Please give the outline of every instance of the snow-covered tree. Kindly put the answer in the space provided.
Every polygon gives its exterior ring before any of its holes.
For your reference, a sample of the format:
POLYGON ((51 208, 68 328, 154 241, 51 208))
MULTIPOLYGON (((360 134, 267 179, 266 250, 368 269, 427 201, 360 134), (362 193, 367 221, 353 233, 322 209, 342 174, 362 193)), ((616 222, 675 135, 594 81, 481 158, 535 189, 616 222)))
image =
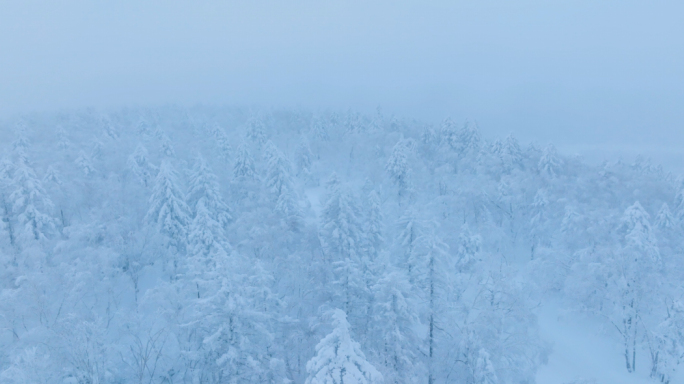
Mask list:
POLYGON ((263 145, 267 141, 266 134, 266 127, 263 116, 257 114, 253 114, 248 120, 246 124, 247 125, 246 132, 246 137, 251 141, 259 146, 263 145))
POLYGON ((316 354, 307 364, 307 371, 309 375, 306 380, 305 384, 333 384, 337 383, 360 384, 378 384, 383 383, 383 376, 376 368, 367 361, 364 354, 360 349, 360 345, 351 338, 350 327, 344 311, 335 308, 330 315, 332 319, 333 331, 321 340, 316 347, 316 354))
POLYGON ((411 295, 411 285, 404 271, 388 268, 383 275, 373 287, 375 308, 374 312, 372 335, 375 341, 376 353, 382 364, 382 369, 387 383, 414 383, 419 381, 424 373, 420 349, 415 348, 421 342, 415 331, 420 323, 417 304, 411 295))
POLYGON ((368 205, 367 222, 365 231, 366 245, 368 254, 372 260, 375 260, 379 254, 384 241, 383 234, 383 223, 384 219, 382 214, 380 197, 376 191, 372 190, 368 196, 368 205))
POLYGON ((403 258, 400 263, 405 266, 408 274, 411 278, 413 275, 413 270, 415 266, 415 260, 419 243, 419 239, 423 236, 423 229, 421 224, 418 219, 414 208, 410 207, 402 214, 397 223, 400 231, 399 236, 397 239, 400 247, 403 252, 403 258))
POLYGON ((547 177, 552 178, 558 175, 561 170, 563 163, 558 155, 554 146, 553 145, 549 145, 544 148, 542 155, 538 163, 538 171, 543 175, 547 177))
POLYGON ((211 131, 212 135, 214 138, 219 149, 221 156, 225 161, 230 161, 232 153, 232 148, 229 140, 227 135, 220 125, 216 123, 212 126, 211 131))
POLYGON ((330 177, 326 184, 327 198, 322 211, 321 220, 321 241, 326 252, 332 260, 338 260, 349 257, 354 259, 358 256, 362 231, 359 220, 357 208, 349 192, 343 189, 335 172, 330 177))
POLYGON ((167 133, 161 126, 157 126, 155 131, 155 135, 159 141, 159 145, 161 153, 165 156, 170 157, 175 157, 175 149, 170 137, 167 133))
POLYGON ((290 162, 278 148, 270 141, 266 143, 265 153, 265 157, 267 164, 267 170, 266 185, 275 196, 278 197, 284 192, 284 189, 292 189, 292 183, 291 179, 292 169, 290 162))
POLYGON ((310 146, 306 136, 302 136, 298 145, 296 152, 296 161, 297 173, 299 176, 303 176, 308 177, 311 173, 313 155, 311 152, 310 146))
POLYGON ((127 165, 145 187, 148 187, 151 183, 156 173, 156 168, 149 160, 149 155, 144 145, 138 144, 134 152, 128 157, 127 165))
POLYGON ((467 224, 464 224, 461 229, 461 232, 458 238, 457 260, 456 263, 459 272, 465 272, 470 268, 475 261, 477 256, 480 251, 482 240, 482 238, 478 235, 473 234, 467 224))
POLYGON ((42 183, 35 173, 33 169, 24 158, 19 160, 15 167, 11 184, 11 192, 8 198, 12 208, 12 213, 18 222, 17 235, 25 240, 41 240, 50 236, 55 229, 54 219, 51 215, 54 205, 45 190, 42 183))
POLYGON ((212 171, 202 156, 198 154, 190 174, 190 178, 189 182, 190 186, 186 200, 195 213, 197 212, 196 208, 200 201, 212 216, 211 218, 224 228, 231 222, 232 218, 228 205, 225 203, 221 193, 217 176, 212 171))
POLYGON ((416 254, 415 261, 411 263, 415 266, 412 271, 414 283, 423 299, 427 304, 426 313, 428 330, 427 343, 428 384, 434 383, 437 375, 437 355, 438 341, 442 338, 439 334, 444 328, 439 325, 443 320, 439 316, 445 313, 444 300, 448 295, 448 284, 449 269, 446 263, 449 247, 434 232, 421 237, 422 246, 420 252, 416 254))
POLYGON ((201 294, 200 290, 206 285, 211 283, 210 279, 217 279, 216 270, 217 263, 225 262, 229 255, 231 248, 226 236, 223 226, 215 219, 216 213, 207 207, 205 199, 200 199, 195 206, 195 215, 189 227, 188 240, 188 263, 189 271, 192 275, 195 281, 195 285, 198 290, 197 294, 199 299, 201 294))
POLYGON ((80 151, 78 156, 75 160, 76 165, 80 168, 84 175, 87 177, 91 176, 95 171, 95 169, 92 163, 92 157, 88 155, 85 151, 80 151))
POLYGON ((314 139, 321 141, 325 141, 329 139, 329 134, 327 125, 322 116, 314 116, 311 121, 311 127, 310 125, 309 135, 314 139))
POLYGON ((667 203, 663 203, 655 219, 655 223, 657 227, 664 230, 671 229, 675 227, 675 219, 667 203))
POLYGON ((163 160, 160 166, 153 188, 152 195, 149 201, 150 206, 145 217, 147 222, 156 226, 159 232, 166 237, 168 246, 172 247, 177 252, 184 252, 187 242, 187 236, 188 226, 190 222, 190 210, 185 201, 184 196, 179 185, 178 176, 175 170, 169 160, 163 160))
POLYGON ((385 168, 392 181, 398 189, 399 197, 404 196, 411 187, 411 169, 409 166, 409 157, 411 150, 411 143, 409 140, 401 139, 394 147, 391 155, 387 161, 385 168))
POLYGON ((327 257, 333 264, 336 276, 337 295, 340 296, 341 304, 349 315, 358 315, 353 312, 354 300, 366 299, 368 294, 362 271, 363 265, 361 257, 363 229, 359 218, 358 209, 350 193, 342 188, 336 174, 332 174, 327 184, 327 199, 322 212, 320 230, 320 239, 327 257))
POLYGON ((236 157, 233 168, 233 175, 236 179, 243 178, 248 179, 252 179, 256 177, 254 166, 254 162, 246 144, 243 141, 237 149, 236 157))
POLYGON ((473 374, 474 383, 481 384, 496 384, 499 382, 495 371, 489 355, 485 349, 481 348, 478 352, 478 356, 476 361, 475 368, 473 374))

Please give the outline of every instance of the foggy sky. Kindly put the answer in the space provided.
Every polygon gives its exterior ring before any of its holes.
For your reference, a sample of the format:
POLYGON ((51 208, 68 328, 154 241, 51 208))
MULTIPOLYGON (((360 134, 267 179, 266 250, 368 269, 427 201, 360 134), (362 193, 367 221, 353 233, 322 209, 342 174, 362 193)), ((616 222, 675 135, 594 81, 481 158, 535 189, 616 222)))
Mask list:
POLYGON ((448 115, 457 120, 475 119, 487 136, 514 134, 523 141, 553 142, 571 152, 640 151, 657 156, 670 156, 675 167, 684 157, 684 3, 680 1, 585 1, 581 0, 459 1, 357 1, 353 0, 267 1, 155 1, 151 0, 85 1, 0 0, 0 117, 27 112, 91 106, 109 108, 131 105, 207 103, 345 110, 350 107, 370 112, 380 105, 385 113, 437 122, 448 115))

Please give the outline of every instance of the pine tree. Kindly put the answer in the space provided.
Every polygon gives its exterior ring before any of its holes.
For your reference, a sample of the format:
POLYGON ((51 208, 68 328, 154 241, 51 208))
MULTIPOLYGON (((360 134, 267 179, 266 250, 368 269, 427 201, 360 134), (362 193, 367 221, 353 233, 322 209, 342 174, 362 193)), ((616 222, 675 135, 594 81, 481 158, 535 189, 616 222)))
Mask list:
POLYGON ((650 223, 648 214, 638 201, 637 201, 625 211, 620 229, 625 235, 626 246, 636 251, 639 258, 646 257, 647 262, 659 263, 660 257, 657 242, 650 223))
POLYGON ((246 124, 247 125, 246 132, 246 137, 251 141, 259 146, 263 145, 266 141, 266 129, 263 117, 258 114, 253 114, 248 120, 246 124))
POLYGON ((481 384, 498 384, 498 379, 489 355, 484 348, 481 348, 478 353, 478 356, 476 362, 475 369, 473 373, 474 383, 481 384))
POLYGON ((187 201, 194 212, 198 212, 195 208, 201 201, 205 207, 212 215, 212 219, 224 228, 233 220, 229 208, 223 199, 220 189, 218 179, 201 155, 198 155, 190 173, 190 188, 187 197, 187 201))
POLYGON ((440 143, 444 146, 450 150, 454 151, 458 151, 459 149, 458 137, 455 122, 451 118, 447 118, 442 121, 438 130, 438 134, 440 143))
POLYGON ((675 195, 674 208, 674 213, 675 217, 680 225, 684 225, 684 182, 682 186, 675 195))
POLYGON ((655 223, 657 227, 664 230, 671 229, 675 227, 675 219, 672 214, 667 203, 663 203, 655 219, 655 223))
POLYGON ((236 157, 233 168, 233 174, 234 178, 239 179, 254 179, 256 175, 254 167, 254 162, 248 149, 246 144, 243 141, 237 149, 236 157))
POLYGON ((135 125, 137 133, 142 136, 150 135, 152 132, 152 126, 144 116, 141 116, 135 125))
POLYGON ((2 213, 2 220, 4 229, 7 231, 8 239, 11 246, 15 246, 15 237, 16 237, 14 225, 13 226, 12 204, 9 198, 10 193, 12 193, 11 185, 14 168, 14 164, 7 158, 3 158, 0 162, 0 201, 2 213))
POLYGON ((548 178, 552 178, 556 177, 561 170, 563 165, 562 161, 559 157, 554 146, 549 144, 544 150, 538 164, 538 171, 543 175, 548 178))
POLYGON ((354 307, 354 300, 368 300, 368 294, 363 272, 363 263, 361 259, 362 229, 357 208, 349 192, 343 190, 340 184, 336 174, 332 174, 327 184, 328 197, 322 213, 320 238, 325 252, 335 269, 337 292, 347 313, 351 315, 354 307))
POLYGON ((329 135, 327 125, 322 116, 314 116, 311 121, 311 123, 309 135, 313 138, 319 141, 326 141, 329 139, 329 135))
POLYGON ((379 384, 383 382, 383 376, 367 361, 358 343, 352 340, 350 333, 350 326, 343 310, 335 309, 331 314, 334 330, 319 342, 316 348, 316 354, 307 364, 307 371, 309 375, 306 380, 305 384, 334 384, 338 383, 357 384, 379 384))
POLYGON ((376 351, 383 366, 384 375, 388 383, 417 383, 422 372, 422 366, 416 346, 421 343, 415 332, 420 323, 417 308, 417 303, 412 300, 411 293, 411 286, 404 271, 388 268, 383 275, 372 288, 374 295, 374 302, 373 335, 376 342, 376 351))
POLYGON ((308 141, 305 136, 302 136, 296 152, 296 159, 297 175, 301 177, 307 177, 307 178, 311 175, 312 159, 313 157, 308 141))
POLYGON ((267 142, 265 152, 265 157, 267 164, 267 170, 266 185, 275 196, 279 198, 285 189, 292 190, 291 167, 289 160, 282 153, 271 141, 267 142))
POLYGON ((406 266, 407 273, 412 280, 413 277, 413 270, 415 266, 415 259, 417 256, 417 252, 419 241, 423 234, 422 231, 422 226, 418 219, 415 211, 413 208, 409 208, 402 214, 397 223, 400 228, 400 233, 398 238, 399 244, 403 252, 403 259, 401 263, 406 266))
POLYGON ((466 122, 457 135, 457 138, 459 149, 461 156, 465 156, 469 155, 476 154, 480 151, 482 139, 478 128, 476 123, 470 122, 466 122))
POLYGON ((432 233, 421 237, 422 251, 416 254, 413 271, 413 280, 427 304, 427 310, 428 334, 427 338, 428 350, 428 384, 434 383, 436 379, 437 344, 440 337, 438 333, 440 329, 438 325, 441 320, 439 316, 445 312, 441 300, 448 297, 448 267, 446 263, 449 247, 436 234, 432 233))
POLYGON ((411 186, 411 170, 409 167, 409 157, 411 144, 409 140, 400 139, 394 147, 391 155, 386 163, 385 168, 392 181, 398 189, 399 196, 401 197, 405 195, 411 186))
POLYGON ((294 230, 298 230, 301 224, 301 219, 302 215, 298 205, 293 182, 291 165, 289 161, 270 140, 266 145, 266 151, 265 155, 267 164, 267 170, 266 185, 270 190, 276 199, 276 203, 275 210, 282 214, 289 227, 294 230))
POLYGON ((166 237, 168 246, 174 248, 177 253, 184 252, 187 242, 187 231, 190 220, 190 211, 184 200, 181 190, 178 184, 178 176, 169 160, 163 160, 161 164, 149 202, 150 206, 145 218, 147 222, 156 226, 159 232, 166 237))
POLYGON ((195 215, 189 227, 188 242, 189 270, 196 286, 198 299, 201 297, 201 291, 207 289, 206 287, 216 281, 220 281, 216 275, 217 267, 218 263, 225 263, 231 251, 231 247, 226 237, 223 226, 215 219, 216 213, 209 209, 205 204, 206 199, 202 198, 195 205, 195 215))
POLYGON ((323 208, 321 228, 321 237, 322 243, 327 254, 335 260, 339 260, 348 257, 354 258, 357 257, 360 244, 361 230, 358 219, 358 213, 349 193, 343 190, 336 173, 333 173, 326 184, 327 194, 326 202, 323 208))
POLYGON ((265 382, 271 373, 269 367, 272 355, 270 348, 274 337, 267 323, 269 315, 258 307, 249 292, 249 282, 240 280, 236 270, 226 264, 217 268, 223 276, 218 290, 199 302, 199 309, 201 333, 207 335, 203 338, 202 349, 205 355, 203 359, 207 365, 205 369, 206 381, 212 383, 256 383, 265 382))
POLYGON ((480 250, 482 240, 480 236, 472 234, 467 224, 464 224, 461 228, 461 233, 458 238, 457 263, 458 272, 465 272, 472 267, 480 250))
POLYGON ((76 165, 80 168, 84 175, 87 177, 91 176, 95 171, 95 169, 92 163, 92 158, 83 151, 80 151, 78 156, 75 161, 76 165))
POLYGON ((374 189, 369 193, 368 200, 368 214, 365 235, 367 252, 371 259, 371 262, 375 260, 379 254, 384 241, 383 234, 383 218, 380 199, 378 194, 374 189))
POLYGON ((71 143, 66 132, 62 126, 61 125, 57 127, 58 138, 57 145, 58 149, 64 154, 66 154, 69 149, 70 149, 72 144, 71 143))
POLYGON ((128 166, 139 179, 142 184, 147 188, 152 181, 157 170, 155 166, 150 163, 147 150, 142 144, 138 144, 134 152, 129 157, 127 163, 128 166))
POLYGON ((101 119, 101 124, 104 134, 113 140, 118 140, 120 136, 119 132, 117 128, 109 116, 103 116, 101 119))
POLYGON ((172 143, 171 139, 166 132, 161 126, 157 126, 155 132, 155 136, 159 139, 160 149, 163 155, 169 157, 175 157, 175 149, 172 143))
POLYGON ((220 152, 221 156, 225 161, 229 161, 231 159, 232 149, 227 135, 220 125, 216 123, 212 126, 211 133, 215 140, 220 152))
POLYGON ((638 341, 644 307, 651 291, 658 284, 658 278, 655 272, 659 270, 660 254, 649 220, 649 216, 638 201, 625 210, 618 232, 623 238, 622 247, 609 265, 615 274, 609 277, 606 286, 612 290, 610 299, 613 303, 613 310, 618 320, 613 323, 618 324, 617 328, 623 341, 625 362, 628 372, 634 372, 636 368, 637 341, 638 341))
POLYGON ((50 236, 55 231, 55 225, 54 220, 50 215, 54 205, 44 189, 41 181, 37 177, 34 171, 25 158, 20 158, 14 169, 11 185, 12 191, 8 198, 12 207, 11 210, 19 224, 18 231, 18 235, 24 239, 42 240, 50 236))

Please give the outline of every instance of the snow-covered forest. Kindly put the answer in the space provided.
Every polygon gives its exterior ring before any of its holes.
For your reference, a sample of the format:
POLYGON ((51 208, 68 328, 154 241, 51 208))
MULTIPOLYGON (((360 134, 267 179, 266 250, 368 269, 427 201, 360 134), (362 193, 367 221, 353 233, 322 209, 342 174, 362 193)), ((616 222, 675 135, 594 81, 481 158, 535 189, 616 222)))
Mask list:
POLYGON ((240 109, 224 107, 125 109, 108 112, 89 110, 26 115, 0 122, 0 383, 117 383, 304 383, 308 384, 447 383, 480 384, 534 383, 537 373, 558 350, 540 334, 538 310, 552 302, 578 318, 600 323, 601 336, 621 347, 613 349, 625 374, 641 375, 659 383, 673 383, 684 357, 684 243, 684 182, 645 160, 590 165, 580 158, 561 155, 550 145, 521 145, 515 137, 483 138, 474 122, 451 121, 430 124, 375 114, 240 109))

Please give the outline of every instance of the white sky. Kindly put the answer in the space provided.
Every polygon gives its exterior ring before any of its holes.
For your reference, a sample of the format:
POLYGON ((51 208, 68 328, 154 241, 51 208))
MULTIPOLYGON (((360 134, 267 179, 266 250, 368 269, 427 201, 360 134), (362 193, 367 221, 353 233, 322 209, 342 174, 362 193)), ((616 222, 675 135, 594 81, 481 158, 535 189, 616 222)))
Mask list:
POLYGON ((265 106, 372 110, 379 105, 386 112, 435 122, 449 115, 458 120, 474 119, 487 135, 505 135, 513 131, 522 141, 555 142, 559 147, 579 150, 608 146, 617 150, 640 150, 681 155, 684 147, 684 1, 576 0, 461 1, 253 0, 196 1, 153 0, 64 0, 60 1, 0 0, 0 117, 29 111, 91 106, 114 107, 129 105, 216 103, 265 106))

